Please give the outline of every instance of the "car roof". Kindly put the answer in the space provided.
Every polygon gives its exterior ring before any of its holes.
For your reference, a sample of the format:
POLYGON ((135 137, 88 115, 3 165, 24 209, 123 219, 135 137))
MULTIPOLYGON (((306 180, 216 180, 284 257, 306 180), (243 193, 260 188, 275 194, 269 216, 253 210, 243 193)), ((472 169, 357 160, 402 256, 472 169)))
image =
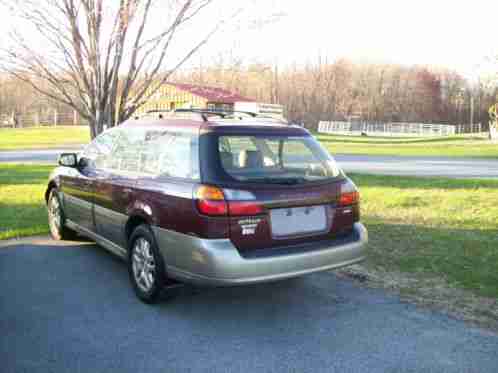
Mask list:
POLYGON ((168 119, 148 118, 143 118, 131 119, 122 123, 120 127, 132 128, 155 127, 161 127, 177 131, 184 132, 198 132, 202 125, 200 122, 186 119, 174 118, 176 119, 166 118, 168 119))
POLYGON ((205 132, 211 132, 227 134, 256 134, 279 135, 298 136, 309 135, 309 132, 305 129, 301 127, 284 123, 279 123, 267 120, 225 120, 221 121, 206 122, 202 129, 205 132))

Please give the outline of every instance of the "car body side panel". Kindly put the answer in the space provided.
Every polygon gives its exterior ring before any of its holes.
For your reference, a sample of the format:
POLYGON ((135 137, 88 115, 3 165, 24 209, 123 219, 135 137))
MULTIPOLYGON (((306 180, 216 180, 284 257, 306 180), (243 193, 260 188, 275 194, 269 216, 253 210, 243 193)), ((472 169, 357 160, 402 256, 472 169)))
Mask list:
POLYGON ((94 188, 95 188, 94 179, 95 175, 93 171, 86 169, 80 170, 75 168, 61 167, 60 176, 60 187, 63 197, 64 211, 67 218, 78 224, 86 229, 94 230, 93 208, 94 188))
POLYGON ((118 176, 109 173, 105 174, 103 173, 96 179, 95 204, 94 208, 95 212, 96 232, 103 237, 121 246, 126 247, 125 225, 128 220, 128 212, 130 207, 134 202, 136 179, 128 177, 118 176))
POLYGON ((135 207, 146 206, 147 212, 152 217, 152 224, 167 229, 196 237, 215 238, 227 238, 229 226, 227 217, 210 218, 199 215, 193 197, 194 191, 198 185, 198 182, 164 178, 155 180, 150 178, 138 178, 135 200, 135 207))

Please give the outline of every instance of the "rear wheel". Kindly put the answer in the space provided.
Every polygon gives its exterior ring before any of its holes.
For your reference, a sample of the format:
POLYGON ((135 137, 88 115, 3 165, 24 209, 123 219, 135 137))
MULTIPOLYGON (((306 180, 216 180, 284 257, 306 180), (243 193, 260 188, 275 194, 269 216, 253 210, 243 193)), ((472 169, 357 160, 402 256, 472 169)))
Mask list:
POLYGON ((57 189, 52 189, 50 193, 48 202, 47 206, 48 212, 48 221, 51 235, 54 240, 72 240, 76 238, 76 232, 72 230, 65 226, 65 217, 61 201, 56 190, 57 189))
POLYGON ((139 225, 133 232, 129 241, 129 254, 128 267, 130 280, 137 296, 144 302, 150 304, 157 302, 159 298, 161 291, 167 283, 168 279, 165 272, 164 261, 158 249, 153 233, 147 225, 139 225))

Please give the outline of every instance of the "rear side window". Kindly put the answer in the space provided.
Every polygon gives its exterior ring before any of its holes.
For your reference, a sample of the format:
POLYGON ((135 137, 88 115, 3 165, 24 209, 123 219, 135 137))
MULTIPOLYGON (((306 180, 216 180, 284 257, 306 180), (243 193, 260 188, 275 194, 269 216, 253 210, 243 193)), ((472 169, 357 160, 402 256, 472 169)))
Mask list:
POLYGON ((182 178, 195 180, 199 179, 199 168, 197 136, 186 133, 178 133, 156 128, 126 128, 117 130, 118 134, 114 138, 111 151, 100 153, 96 158, 95 164, 98 169, 108 170, 115 173, 141 176, 182 178))
POLYGON ((232 135, 228 136, 219 136, 218 141, 219 158, 223 169, 232 178, 238 181, 245 182, 285 184, 290 184, 320 181, 338 177, 341 172, 334 160, 320 144, 310 136, 269 136, 261 135, 249 136, 232 135))

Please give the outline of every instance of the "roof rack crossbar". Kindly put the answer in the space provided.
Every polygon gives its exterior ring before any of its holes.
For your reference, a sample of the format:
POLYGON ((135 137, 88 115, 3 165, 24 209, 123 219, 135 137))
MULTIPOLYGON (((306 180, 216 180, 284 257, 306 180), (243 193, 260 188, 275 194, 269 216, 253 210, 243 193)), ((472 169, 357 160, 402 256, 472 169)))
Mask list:
POLYGON ((177 109, 169 110, 161 109, 149 110, 141 115, 137 115, 134 119, 139 119, 140 117, 155 114, 159 114, 160 119, 163 119, 162 113, 168 114, 181 113, 189 113, 198 114, 200 118, 203 122, 208 122, 210 116, 217 116, 223 119, 230 117, 236 116, 238 114, 246 115, 252 118, 269 119, 276 121, 282 124, 288 124, 288 122, 282 119, 277 118, 267 115, 254 113, 254 112, 230 110, 224 110, 226 111, 218 110, 201 109, 193 108, 179 108, 177 109))
POLYGON ((144 114, 164 113, 168 113, 172 111, 171 110, 161 109, 156 109, 154 110, 149 110, 144 114))
POLYGON ((203 118, 207 123, 209 115, 218 116, 222 118, 236 114, 242 114, 247 115, 251 117, 255 117, 259 116, 256 113, 244 111, 234 111, 230 110, 228 111, 210 110, 202 109, 198 109, 192 108, 194 109, 185 108, 181 108, 174 110, 174 112, 187 113, 196 113, 201 114, 203 118))

